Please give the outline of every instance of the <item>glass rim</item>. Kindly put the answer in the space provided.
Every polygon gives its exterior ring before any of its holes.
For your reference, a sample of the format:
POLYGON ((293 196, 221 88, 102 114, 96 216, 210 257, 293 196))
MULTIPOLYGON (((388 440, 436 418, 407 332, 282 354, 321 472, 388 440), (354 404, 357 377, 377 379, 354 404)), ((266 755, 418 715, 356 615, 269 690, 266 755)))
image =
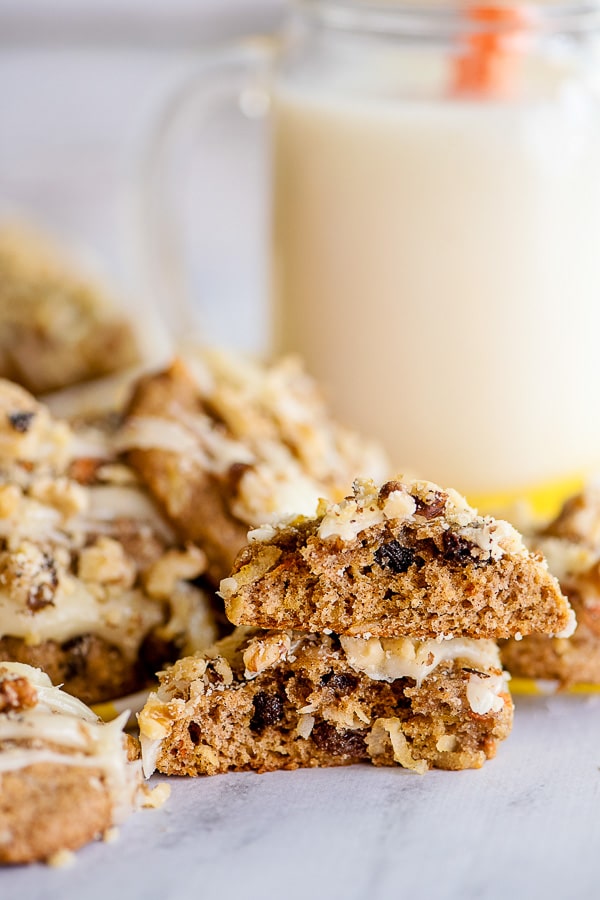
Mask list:
POLYGON ((512 4, 504 2, 470 2, 449 4, 441 0, 420 4, 416 2, 383 2, 379 0, 295 0, 294 6, 303 18, 329 29, 341 31, 393 36, 434 35, 442 37, 453 37, 480 32, 500 34, 537 34, 580 35, 600 31, 600 3, 595 0, 580 0, 574 3, 529 2, 512 4))

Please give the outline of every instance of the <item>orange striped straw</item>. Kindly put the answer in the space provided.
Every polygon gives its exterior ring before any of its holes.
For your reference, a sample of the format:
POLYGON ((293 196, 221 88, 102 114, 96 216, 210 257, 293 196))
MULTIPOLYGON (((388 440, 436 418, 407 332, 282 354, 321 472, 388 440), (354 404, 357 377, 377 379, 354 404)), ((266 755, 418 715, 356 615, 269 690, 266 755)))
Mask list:
POLYGON ((531 26, 533 19, 531 10, 523 7, 491 5, 473 5, 465 8, 466 18, 477 27, 463 38, 464 49, 454 62, 451 89, 453 95, 500 99, 514 96, 518 89, 519 70, 525 43, 523 38, 531 26))

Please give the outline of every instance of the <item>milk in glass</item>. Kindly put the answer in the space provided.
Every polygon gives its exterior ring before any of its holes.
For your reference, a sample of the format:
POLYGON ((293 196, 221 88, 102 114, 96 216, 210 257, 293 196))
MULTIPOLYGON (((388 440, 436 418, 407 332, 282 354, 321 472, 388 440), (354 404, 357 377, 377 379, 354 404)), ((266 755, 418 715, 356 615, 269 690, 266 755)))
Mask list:
POLYGON ((593 470, 600 460, 600 415, 595 414, 600 385, 600 115, 594 84, 584 80, 577 58, 559 42, 543 53, 519 56, 516 89, 510 96, 451 95, 446 52, 426 50, 394 55, 368 47, 359 51, 343 38, 335 74, 331 47, 327 65, 301 65, 282 71, 275 90, 273 120, 275 349, 301 352, 345 421, 384 441, 396 466, 476 495, 521 491, 593 470))

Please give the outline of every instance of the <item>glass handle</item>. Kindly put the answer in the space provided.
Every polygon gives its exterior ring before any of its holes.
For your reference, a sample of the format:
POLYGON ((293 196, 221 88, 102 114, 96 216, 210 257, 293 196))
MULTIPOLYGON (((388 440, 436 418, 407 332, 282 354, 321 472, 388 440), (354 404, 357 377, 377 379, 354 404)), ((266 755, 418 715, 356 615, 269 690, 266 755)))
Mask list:
MULTIPOLYGON (((278 43, 270 37, 250 38, 207 54, 198 69, 170 95, 157 118, 142 153, 136 200, 137 241, 138 247, 138 283, 142 298, 153 305, 173 341, 179 346, 199 333, 206 339, 203 326, 195 314, 184 259, 182 227, 176 209, 176 199, 171 181, 173 174, 173 152, 181 138, 178 134, 182 122, 190 115, 199 115, 200 130, 204 129, 210 115, 232 104, 243 117, 253 119, 265 117, 269 106, 268 81, 278 43)), ((210 216, 211 209, 202 209, 200 214, 210 216)))

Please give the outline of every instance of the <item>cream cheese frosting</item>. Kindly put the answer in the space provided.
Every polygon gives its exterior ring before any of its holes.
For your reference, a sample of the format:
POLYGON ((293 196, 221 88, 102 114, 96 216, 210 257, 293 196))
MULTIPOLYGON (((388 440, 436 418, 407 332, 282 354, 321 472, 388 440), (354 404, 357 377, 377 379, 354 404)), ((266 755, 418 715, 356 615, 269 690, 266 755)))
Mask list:
POLYGON ((418 685, 439 666, 443 663, 460 659, 469 665, 485 671, 502 669, 498 648, 494 641, 482 639, 454 638, 442 641, 432 640, 417 640, 405 637, 392 639, 373 637, 368 638, 340 636, 340 642, 350 666, 375 680, 391 681, 407 677, 414 679, 418 685))
POLYGON ((189 635, 188 646, 195 650, 210 643, 217 634, 206 594, 187 582, 203 573, 207 563, 201 552, 183 548, 177 552, 187 560, 179 576, 171 578, 169 591, 154 590, 156 580, 146 585, 146 576, 158 560, 169 559, 166 569, 172 568, 171 550, 177 542, 173 531, 127 465, 118 461, 114 426, 80 423, 78 429, 52 418, 47 408, 20 387, 0 379, 0 637, 22 638, 29 646, 52 640, 62 644, 80 635, 93 634, 119 649, 128 660, 135 660, 141 644, 150 631, 163 627, 165 640, 178 640, 187 634, 187 622, 192 620, 194 635, 189 635))
POLYGON ((356 671, 362 672, 374 680, 392 681, 407 677, 414 679, 418 686, 443 663, 459 660, 479 671, 470 673, 466 690, 467 700, 473 712, 482 715, 500 711, 504 704, 501 694, 507 690, 508 673, 503 672, 497 645, 494 641, 483 639, 454 638, 442 641, 434 640, 421 641, 409 638, 386 639, 373 637, 367 638, 340 636, 340 642, 350 666, 356 671))
POLYGON ((24 639, 27 644, 34 645, 50 640, 62 643, 82 634, 95 634, 120 649, 127 658, 134 659, 142 639, 151 629, 164 621, 164 604, 150 598, 140 590, 121 591, 111 596, 99 597, 83 582, 67 573, 62 573, 58 589, 54 592, 52 604, 32 613, 28 607, 15 604, 14 598, 5 590, 0 592, 0 634, 24 639))

